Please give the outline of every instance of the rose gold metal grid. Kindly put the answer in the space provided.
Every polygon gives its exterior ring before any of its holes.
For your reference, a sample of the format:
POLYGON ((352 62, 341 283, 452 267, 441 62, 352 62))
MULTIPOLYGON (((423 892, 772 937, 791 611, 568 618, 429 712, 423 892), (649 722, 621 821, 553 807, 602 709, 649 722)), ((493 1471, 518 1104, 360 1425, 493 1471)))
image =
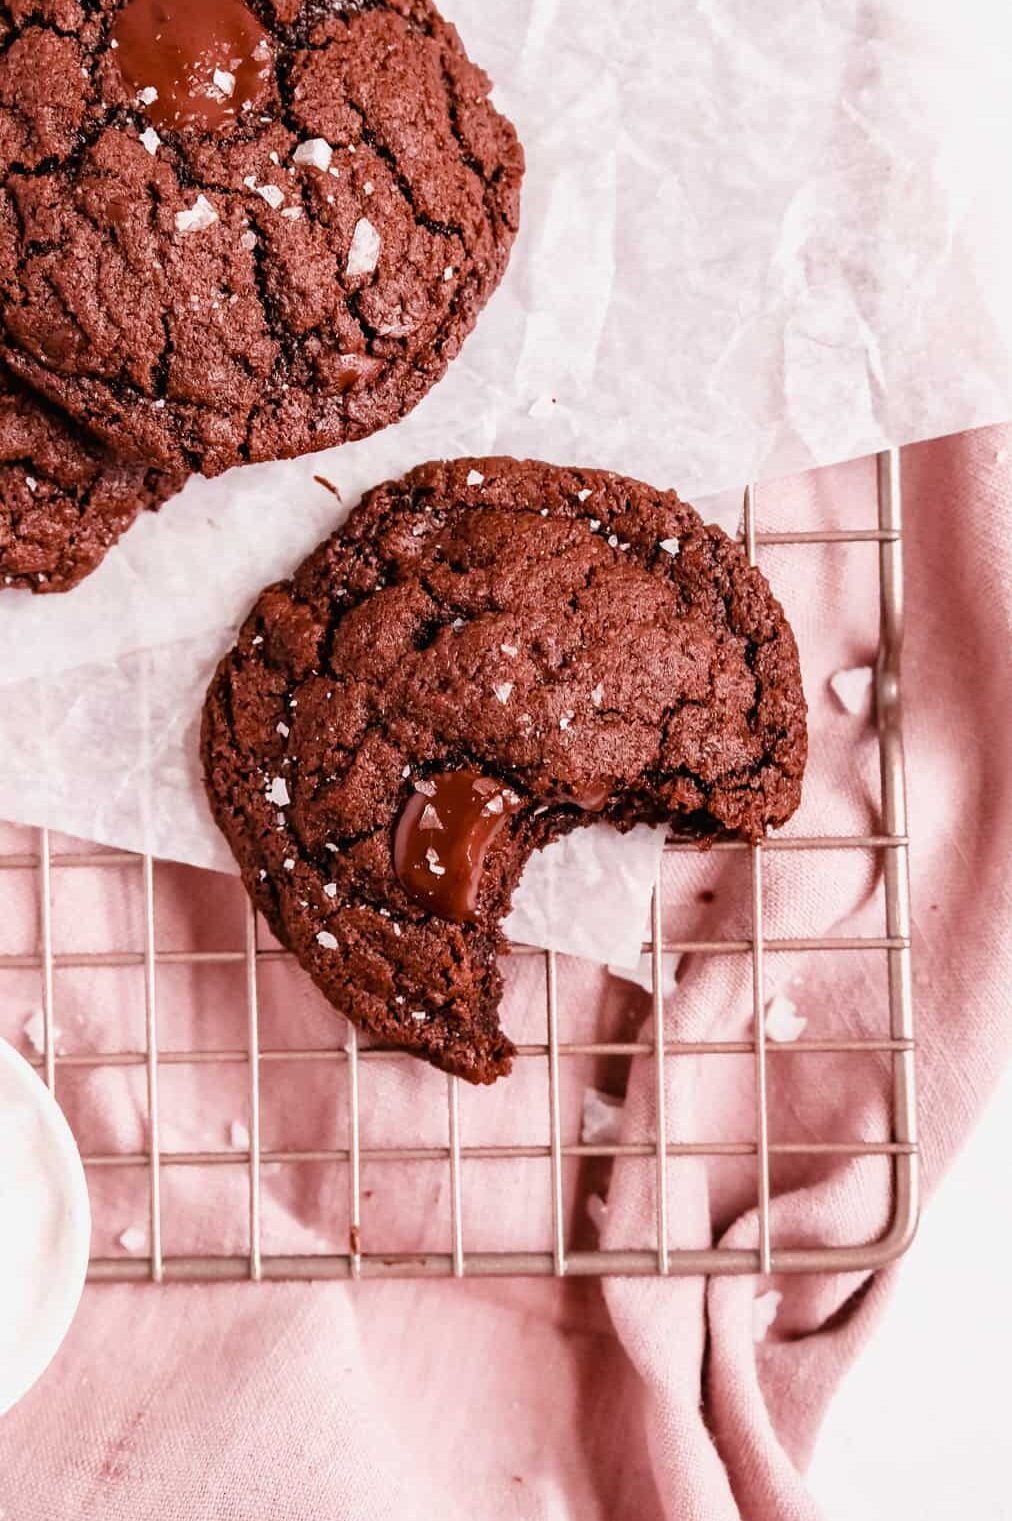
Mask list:
POLYGON ((381 1049, 362 1049, 350 1025, 343 1050, 264 1050, 260 1044, 259 969, 285 953, 259 946, 254 911, 247 907, 244 950, 213 952, 159 950, 157 941, 153 860, 119 852, 55 853, 47 830, 39 831, 37 856, 0 855, 0 869, 36 867, 40 892, 39 955, 0 955, 0 969, 39 970, 44 1040, 37 1064, 52 1091, 62 1068, 143 1067, 147 1076, 148 1146, 138 1154, 84 1155, 87 1168, 132 1167, 147 1170, 150 1224, 148 1257, 93 1259, 90 1276, 97 1280, 183 1280, 493 1276, 578 1276, 851 1271, 875 1269, 901 1254, 913 1236, 917 1214, 917 1166, 907 826, 900 690, 903 607, 900 459, 896 450, 878 459, 878 528, 765 534, 757 531, 755 490, 746 491, 743 542, 753 564, 768 545, 877 543, 881 635, 875 683, 882 785, 881 834, 832 838, 772 838, 758 846, 722 841, 714 849, 750 854, 752 931, 747 939, 663 941, 661 879, 655 887, 648 954, 652 957, 653 1015, 648 1032, 635 1042, 566 1042, 556 954, 514 946, 512 954, 542 956, 545 964, 547 1041, 519 1047, 519 1059, 548 1062, 549 1145, 468 1147, 462 1133, 458 1079, 446 1079, 447 1146, 369 1149, 361 1142, 360 1075, 363 1063, 392 1059, 381 1049), (887 1055, 891 1064, 891 1139, 880 1142, 772 1142, 768 1131, 767 1072, 782 1051, 887 1055), (882 1039, 804 1039, 782 1047, 767 1040, 765 961, 769 952, 879 951, 887 960, 889 1036, 882 1039), (771 1158, 796 1154, 889 1157, 892 1170, 892 1221, 874 1244, 784 1249, 771 1238, 771 1158), (886 910, 885 933, 879 937, 772 939, 764 933, 764 858, 771 852, 873 851, 881 862, 886 910), (668 1244, 668 1163, 672 1157, 689 1156, 755 1156, 758 1249, 681 1250, 668 1244), (657 1249, 578 1250, 571 1247, 564 1195, 564 1160, 619 1157, 654 1158, 657 1249), (265 1163, 335 1162, 348 1166, 349 1251, 335 1255, 267 1255, 261 1247, 261 1174, 265 1163), (647 1059, 654 1063, 655 1140, 637 1144, 563 1145, 561 1099, 569 1058, 581 1055, 647 1059), (392 1164, 437 1160, 450 1170, 450 1229, 445 1251, 406 1255, 370 1252, 362 1228, 362 1166, 373 1159, 392 1164), (495 1252, 468 1250, 461 1181, 470 1161, 543 1158, 551 1173, 552 1235, 541 1251, 495 1252), (751 956, 754 1031, 751 1041, 682 1043, 666 1036, 662 982, 664 952, 751 956), (54 969, 77 967, 144 968, 145 1049, 93 1055, 57 1055, 54 1038, 54 969), (756 1119, 754 1143, 667 1142, 665 1063, 685 1055, 723 1053, 753 1057, 756 1119), (161 1182, 165 1168, 220 1164, 247 1169, 249 1252, 236 1256, 171 1257, 163 1254, 161 1182), (237 1065, 248 1068, 249 1151, 166 1153, 161 1142, 159 1078, 163 1069, 177 1064, 237 1065), (244 964, 248 1018, 246 1047, 231 1051, 159 1050, 156 971, 160 965, 244 964), (276 1062, 337 1060, 347 1064, 348 1146, 342 1149, 268 1151, 261 1146, 261 1070, 276 1062), (60 954, 53 943, 52 872, 82 867, 138 870, 144 906, 143 951, 60 954))

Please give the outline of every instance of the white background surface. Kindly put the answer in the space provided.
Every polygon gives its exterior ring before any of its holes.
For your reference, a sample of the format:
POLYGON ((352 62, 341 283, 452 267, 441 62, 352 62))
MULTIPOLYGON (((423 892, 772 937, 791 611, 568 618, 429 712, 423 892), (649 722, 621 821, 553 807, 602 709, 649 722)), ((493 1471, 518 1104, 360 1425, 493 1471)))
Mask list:
POLYGON ((1012 1370, 1012 1221, 1012 1076, 1010 1072, 956 1165, 927 1207, 918 1237, 902 1267, 895 1295, 873 1339, 845 1383, 827 1419, 811 1473, 811 1486, 829 1521, 1010 1521, 1012 1514, 1012 1402, 1008 1396, 1012 1370))

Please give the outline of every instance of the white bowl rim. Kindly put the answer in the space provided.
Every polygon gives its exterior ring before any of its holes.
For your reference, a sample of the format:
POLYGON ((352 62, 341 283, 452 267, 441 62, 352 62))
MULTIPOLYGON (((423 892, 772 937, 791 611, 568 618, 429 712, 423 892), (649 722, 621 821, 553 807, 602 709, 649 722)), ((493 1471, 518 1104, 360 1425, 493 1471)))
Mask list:
POLYGON ((59 1277, 53 1284, 51 1302, 54 1307, 47 1325, 32 1327, 24 1357, 18 1357, 14 1369, 0 1368, 0 1416, 12 1408, 39 1379, 52 1360, 68 1332, 80 1302, 88 1268, 91 1228, 90 1205, 84 1168, 74 1136, 64 1114, 33 1066, 9 1043, 0 1038, 0 1063, 38 1113, 52 1149, 54 1187, 62 1191, 66 1212, 68 1249, 59 1257, 59 1277))

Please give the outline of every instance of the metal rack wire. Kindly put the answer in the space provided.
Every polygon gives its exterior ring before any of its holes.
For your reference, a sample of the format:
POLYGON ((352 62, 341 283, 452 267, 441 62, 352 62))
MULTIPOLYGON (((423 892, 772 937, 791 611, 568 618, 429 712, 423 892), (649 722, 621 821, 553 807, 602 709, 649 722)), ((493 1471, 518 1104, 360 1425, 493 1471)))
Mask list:
POLYGON ((84 1154, 90 1173, 120 1167, 146 1173, 149 1225, 146 1256, 93 1258, 93 1280, 187 1280, 319 1278, 642 1275, 792 1273, 872 1269, 900 1255, 913 1235, 917 1213, 917 1165, 907 832, 900 682, 903 615, 900 457, 895 451, 877 460, 878 527, 767 534, 758 531, 755 490, 745 493, 743 544, 752 564, 769 545, 873 543, 878 546, 880 633, 875 688, 881 779, 881 832, 828 838, 779 837, 754 846, 727 841, 714 848, 750 857, 751 925, 747 939, 664 939, 662 873, 655 884, 648 954, 652 970, 652 1020, 637 1040, 565 1041, 557 954, 515 946, 513 955, 544 958, 546 1040, 519 1047, 519 1059, 547 1064, 548 1145, 466 1145, 458 1080, 446 1079, 446 1144, 373 1148, 363 1142, 360 1083, 365 1066, 397 1059, 390 1053, 362 1046, 350 1025, 342 1049, 272 1049, 261 1042, 261 978, 266 965, 287 956, 260 941, 258 922, 246 904, 243 948, 218 951, 159 947, 153 859, 108 850, 58 851, 46 830, 38 831, 37 853, 0 855, 0 869, 34 870, 38 879, 38 953, 0 955, 0 971, 38 972, 44 1037, 37 1064, 52 1091, 72 1069, 142 1068, 146 1079, 147 1143, 143 1150, 84 1154), (773 952, 872 951, 886 957, 889 1027, 884 1038, 805 1038, 782 1048, 765 1031, 766 957, 773 952), (770 1140, 768 1070, 783 1051, 885 1056, 891 1066, 891 1136, 886 1141, 798 1142, 770 1140), (775 1243, 771 1226, 771 1161, 790 1154, 887 1157, 892 1171, 892 1218, 875 1243, 787 1248, 775 1243), (764 869, 770 855, 815 852, 870 852, 881 865, 885 910, 884 934, 865 938, 772 938, 765 932, 764 869), (674 1157, 715 1155, 754 1158, 759 1230, 756 1249, 678 1249, 669 1242, 668 1166, 674 1157), (655 1167, 656 1249, 582 1249, 575 1245, 564 1190, 564 1168, 573 1158, 608 1163, 622 1157, 646 1158, 655 1167), (270 1164, 336 1162, 348 1169, 348 1250, 322 1254, 264 1252, 262 1241, 263 1169, 270 1164), (551 1238, 540 1251, 480 1251, 468 1246, 463 1195, 464 1173, 478 1160, 546 1161, 551 1173, 551 1238), (748 956, 751 963, 753 1028, 747 1040, 679 1042, 666 1033, 662 959, 668 953, 748 956), (562 1099, 574 1057, 637 1059, 653 1063, 655 1132, 651 1141, 605 1144, 563 1143, 562 1099), (54 1021, 55 973, 73 967, 141 969, 144 987, 144 1048, 93 1054, 58 1054, 54 1021), (665 1064, 685 1056, 722 1054, 750 1058, 754 1066, 755 1139, 739 1143, 668 1139, 665 1064), (375 1160, 394 1165, 425 1161, 449 1170, 449 1234, 443 1250, 403 1253, 370 1249, 363 1230, 363 1168, 375 1160), (204 1166, 244 1167, 248 1186, 248 1251, 241 1254, 185 1256, 163 1250, 163 1180, 168 1169, 204 1166), (159 1046, 159 969, 232 964, 245 970, 246 1045, 232 1050, 168 1050, 159 1046), (163 1147, 161 1078, 173 1066, 237 1067, 248 1074, 249 1145, 241 1150, 182 1152, 163 1147), (347 1098, 347 1146, 271 1150, 262 1143, 262 1074, 285 1062, 342 1064, 347 1098), (143 949, 62 953, 55 944, 53 874, 84 867, 131 875, 143 902, 143 949))

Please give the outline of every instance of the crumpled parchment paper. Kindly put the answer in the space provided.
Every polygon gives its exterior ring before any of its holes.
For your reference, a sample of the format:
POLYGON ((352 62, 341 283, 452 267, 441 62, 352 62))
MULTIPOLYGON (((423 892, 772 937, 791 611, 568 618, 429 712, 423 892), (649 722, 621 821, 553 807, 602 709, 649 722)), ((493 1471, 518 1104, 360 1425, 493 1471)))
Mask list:
MULTIPOLYGON (((608 0, 442 0, 471 53, 496 80, 496 100, 517 124, 529 156, 522 232, 507 279, 447 378, 403 424, 345 450, 191 483, 179 499, 137 525, 97 574, 67 598, 0 595, 0 815, 207 866, 230 865, 204 807, 193 750, 206 678, 262 585, 289 573, 367 487, 432 457, 501 452, 618 469, 698 498, 723 491, 722 520, 733 528, 742 484, 997 420, 1012 414, 1012 196, 1012 13, 986 0, 833 0, 608 0), (313 479, 322 474, 340 489, 343 506, 313 479)), ((521 893, 524 939, 635 966, 659 847, 594 828, 558 847, 554 864, 536 863, 521 893), (623 885, 604 903, 602 883, 623 885)))

